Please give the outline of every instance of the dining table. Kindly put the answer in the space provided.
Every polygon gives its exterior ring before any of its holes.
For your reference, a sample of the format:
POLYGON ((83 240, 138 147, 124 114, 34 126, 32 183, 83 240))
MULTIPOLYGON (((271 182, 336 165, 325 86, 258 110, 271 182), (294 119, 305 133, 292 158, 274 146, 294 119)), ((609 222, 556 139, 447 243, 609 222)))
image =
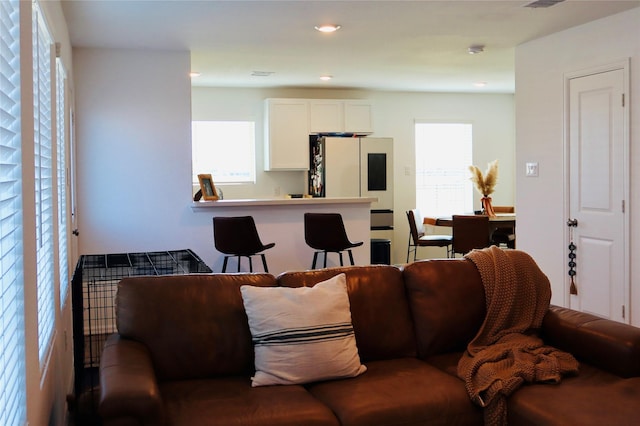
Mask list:
MULTIPOLYGON (((516 217, 514 211, 509 213, 496 213, 495 216, 489 216, 489 235, 491 240, 494 241, 494 235, 497 235, 496 230, 500 230, 499 233, 508 235, 512 234, 511 242, 506 244, 511 248, 515 248, 515 239, 516 217)), ((453 219, 451 215, 447 217, 437 217, 436 219, 435 226, 453 227, 453 219)))
MULTIPOLYGON (((489 219, 490 226, 493 230, 499 228, 515 228, 516 222, 516 213, 496 213, 496 216, 490 216, 489 219)), ((444 217, 437 217, 435 225, 440 226, 453 227, 453 221, 452 216, 446 216, 444 217)))

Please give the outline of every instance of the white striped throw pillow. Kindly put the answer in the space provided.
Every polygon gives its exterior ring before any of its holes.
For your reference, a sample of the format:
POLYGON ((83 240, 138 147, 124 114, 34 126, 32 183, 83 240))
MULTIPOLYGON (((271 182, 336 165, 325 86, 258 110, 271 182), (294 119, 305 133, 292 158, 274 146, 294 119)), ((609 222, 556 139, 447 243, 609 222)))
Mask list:
POLYGON ((361 364, 353 329, 345 275, 341 274, 311 287, 290 288, 282 287, 264 287, 242 286, 241 291, 255 350, 255 374, 252 378, 252 387, 269 385, 300 384, 337 378, 354 377, 366 371, 366 367, 361 364))

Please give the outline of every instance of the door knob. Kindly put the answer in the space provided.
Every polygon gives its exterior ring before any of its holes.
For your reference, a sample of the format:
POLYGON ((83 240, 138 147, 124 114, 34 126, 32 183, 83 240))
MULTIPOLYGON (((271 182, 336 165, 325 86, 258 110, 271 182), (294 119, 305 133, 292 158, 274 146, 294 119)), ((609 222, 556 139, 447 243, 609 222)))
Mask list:
POLYGON ((570 227, 577 227, 578 225, 578 220, 576 219, 568 219, 567 222, 567 226, 570 227))

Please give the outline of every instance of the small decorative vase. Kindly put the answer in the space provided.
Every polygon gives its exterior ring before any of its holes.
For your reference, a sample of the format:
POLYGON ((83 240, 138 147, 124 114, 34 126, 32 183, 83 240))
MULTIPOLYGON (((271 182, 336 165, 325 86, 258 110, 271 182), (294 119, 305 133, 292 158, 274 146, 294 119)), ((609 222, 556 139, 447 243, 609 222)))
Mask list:
POLYGON ((495 217, 496 215, 491 203, 492 198, 485 194, 481 200, 483 208, 483 210, 486 215, 490 217, 495 217))

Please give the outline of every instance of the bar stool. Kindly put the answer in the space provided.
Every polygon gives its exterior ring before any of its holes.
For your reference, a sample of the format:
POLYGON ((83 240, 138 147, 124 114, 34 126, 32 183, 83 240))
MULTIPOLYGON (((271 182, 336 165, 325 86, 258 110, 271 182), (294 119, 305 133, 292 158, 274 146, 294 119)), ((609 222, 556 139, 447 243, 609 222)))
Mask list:
POLYGON ((238 257, 238 263, 237 271, 240 272, 241 257, 248 257, 250 272, 253 272, 252 265, 252 256, 260 254, 262 260, 264 271, 268 272, 265 256, 262 252, 275 246, 275 243, 263 244, 258 234, 254 220, 252 216, 243 216, 241 217, 213 217, 214 244, 216 249, 225 255, 223 264, 222 273, 226 272, 227 262, 230 257, 238 257))
POLYGON ((326 269, 327 263, 327 252, 338 253, 340 260, 340 265, 343 266, 343 262, 342 251, 348 252, 351 265, 355 265, 351 249, 363 245, 363 241, 357 242, 351 242, 347 236, 342 216, 338 213, 304 213, 305 241, 307 245, 316 250, 314 254, 312 265, 312 269, 316 268, 317 257, 320 252, 324 253, 324 266, 326 269))

